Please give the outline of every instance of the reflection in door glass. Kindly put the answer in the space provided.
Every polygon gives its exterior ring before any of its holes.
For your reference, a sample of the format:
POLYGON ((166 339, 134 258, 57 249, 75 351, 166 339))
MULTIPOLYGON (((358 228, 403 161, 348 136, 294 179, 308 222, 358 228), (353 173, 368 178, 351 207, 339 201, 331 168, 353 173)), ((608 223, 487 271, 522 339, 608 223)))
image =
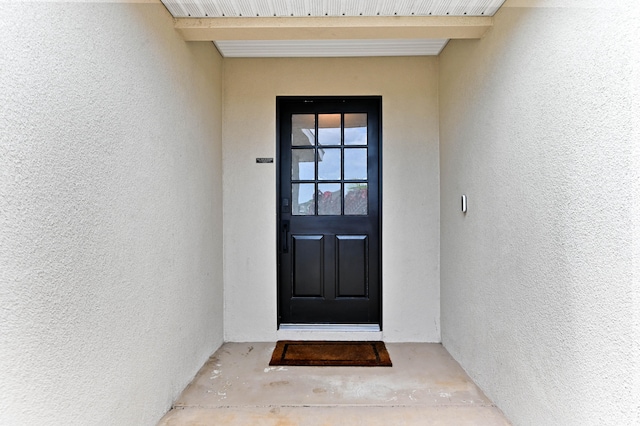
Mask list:
POLYGON ((344 215, 368 215, 368 187, 366 183, 353 183, 351 184, 345 184, 345 197, 344 215))
POLYGON ((367 145, 367 113, 362 114, 345 114, 344 119, 344 145, 367 145))
POLYGON ((341 149, 337 148, 327 149, 318 148, 318 180, 341 180, 341 149))
POLYGON ((367 148, 345 148, 344 155, 344 179, 351 180, 367 180, 367 148))
POLYGON ((309 215, 315 215, 315 184, 311 183, 306 183, 302 184, 292 184, 292 215, 302 216, 309 215))
POLYGON ((318 215, 341 215, 341 184, 337 183, 331 183, 329 184, 318 184, 318 215))
POLYGON ((292 114, 292 146, 315 146, 315 114, 292 114))
POLYGON ((298 148, 292 150, 292 167, 291 176, 292 180, 315 180, 315 149, 311 148, 307 149, 296 149, 298 148))
POLYGON ((318 143, 321 145, 341 145, 341 114, 318 114, 318 143))

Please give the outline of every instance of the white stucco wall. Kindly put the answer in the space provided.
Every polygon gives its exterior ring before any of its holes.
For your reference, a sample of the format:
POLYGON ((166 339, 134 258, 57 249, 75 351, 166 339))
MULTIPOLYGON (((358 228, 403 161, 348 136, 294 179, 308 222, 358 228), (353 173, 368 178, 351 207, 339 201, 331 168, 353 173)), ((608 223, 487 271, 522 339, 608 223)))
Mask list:
POLYGON ((439 341, 439 189, 437 91, 437 59, 427 58, 290 59, 225 59, 225 81, 223 170, 224 174, 225 337, 228 341, 272 341, 276 339, 276 172, 274 164, 256 164, 255 157, 276 157, 276 95, 381 95, 383 99, 383 336, 386 341, 439 341))
MULTIPOLYGON (((632 182, 631 189, 632 193, 636 195, 632 204, 633 224, 632 232, 633 244, 633 266, 632 273, 635 292, 632 292, 632 303, 635 308, 631 311, 633 329, 636 337, 632 344, 634 348, 632 352, 633 356, 640 357, 640 197, 636 196, 640 193, 640 60, 633 60, 631 64, 633 69, 631 76, 632 94, 632 107, 631 111, 632 123, 632 147, 632 166, 630 177, 632 182)), ((640 367, 636 363, 636 369, 632 371, 632 383, 631 391, 640 396, 640 367)), ((640 402, 636 398, 635 414, 636 422, 640 424, 640 402)), ((640 22, 640 11, 636 11, 636 22, 640 22)))
POLYGON ((223 339, 221 165, 221 59, 211 43, 184 43, 175 32, 169 12, 161 4, 0 2, 0 294, 0 425, 154 425, 223 339))
POLYGON ((639 34, 636 1, 507 1, 495 18, 495 26, 482 41, 452 41, 440 57, 441 200, 442 336, 444 345, 516 425, 626 425, 639 424, 640 377, 638 263, 632 263, 632 243, 638 244, 638 164, 631 155, 638 150, 638 123, 637 72, 639 34), (465 217, 460 211, 460 194, 469 196, 469 210, 465 217))

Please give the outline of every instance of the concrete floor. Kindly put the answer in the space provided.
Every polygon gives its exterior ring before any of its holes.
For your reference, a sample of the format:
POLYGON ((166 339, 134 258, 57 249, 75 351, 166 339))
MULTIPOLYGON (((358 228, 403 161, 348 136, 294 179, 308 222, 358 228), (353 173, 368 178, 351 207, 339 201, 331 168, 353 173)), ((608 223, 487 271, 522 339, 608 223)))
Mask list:
POLYGON ((186 425, 369 425, 510 425, 500 411, 469 378, 459 365, 440 344, 387 344, 394 367, 268 367, 275 343, 226 343, 210 358, 159 424, 163 426, 186 425))

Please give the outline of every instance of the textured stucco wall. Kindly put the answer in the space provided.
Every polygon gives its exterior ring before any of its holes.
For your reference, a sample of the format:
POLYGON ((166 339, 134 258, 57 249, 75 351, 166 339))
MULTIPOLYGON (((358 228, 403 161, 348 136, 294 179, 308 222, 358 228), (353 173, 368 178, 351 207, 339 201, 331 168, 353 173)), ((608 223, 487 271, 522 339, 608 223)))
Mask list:
POLYGON ((274 157, 276 150, 276 95, 383 95, 383 335, 386 341, 440 341, 439 320, 439 192, 437 98, 437 58, 360 58, 354 59, 225 59, 224 158, 225 337, 230 341, 267 341, 276 339, 276 172, 274 164, 255 164, 255 157, 274 157))
POLYGON ((223 339, 222 284, 221 59, 211 43, 184 43, 174 31, 170 15, 161 4, 16 3, 1 2, 0 7, 0 301, 0 425, 75 424, 143 425, 155 423, 223 339))
MULTIPOLYGON (((631 314, 632 318, 632 326, 636 337, 634 343, 633 356, 640 357, 640 195, 640 148, 640 54, 637 50, 634 58, 631 63, 633 70, 631 75, 632 95, 632 145, 632 168, 630 173, 632 194, 635 194, 632 204, 633 220, 632 234, 633 238, 633 267, 632 274, 635 291, 632 295, 633 310, 631 314)), ((631 373, 633 380, 631 389, 636 395, 640 395, 640 363, 637 363, 631 373)), ((636 423, 640 423, 640 398, 636 398, 635 409, 635 415, 636 423)), ((635 15, 639 27, 640 25, 640 10, 635 15)))
POLYGON ((494 28, 480 41, 452 41, 440 57, 441 247, 442 336, 444 345, 516 425, 638 425, 640 362, 638 318, 638 263, 632 261, 632 243, 638 244, 638 115, 637 100, 638 24, 636 1, 594 2, 596 1, 508 1, 496 16, 494 28), (469 196, 469 211, 465 217, 460 211, 460 194, 469 196))

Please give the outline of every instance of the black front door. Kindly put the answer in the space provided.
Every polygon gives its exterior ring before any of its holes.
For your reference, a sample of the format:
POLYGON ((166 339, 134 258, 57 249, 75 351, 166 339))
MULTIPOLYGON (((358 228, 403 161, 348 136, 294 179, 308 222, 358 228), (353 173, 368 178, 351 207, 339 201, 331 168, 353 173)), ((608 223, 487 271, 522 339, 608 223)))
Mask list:
POLYGON ((337 98, 313 97, 309 98, 277 98, 279 151, 278 176, 278 295, 279 323, 302 324, 316 323, 333 324, 381 324, 381 292, 380 189, 381 97, 337 98))

